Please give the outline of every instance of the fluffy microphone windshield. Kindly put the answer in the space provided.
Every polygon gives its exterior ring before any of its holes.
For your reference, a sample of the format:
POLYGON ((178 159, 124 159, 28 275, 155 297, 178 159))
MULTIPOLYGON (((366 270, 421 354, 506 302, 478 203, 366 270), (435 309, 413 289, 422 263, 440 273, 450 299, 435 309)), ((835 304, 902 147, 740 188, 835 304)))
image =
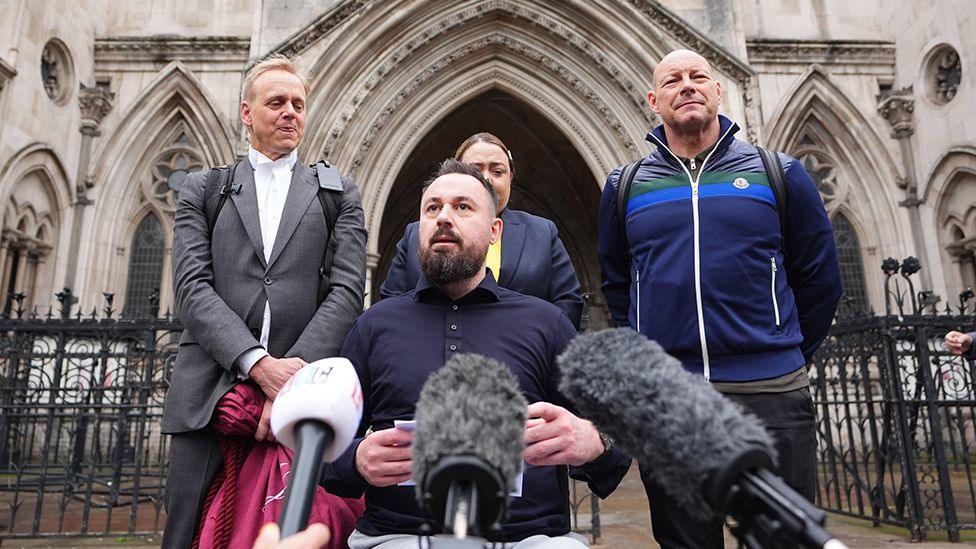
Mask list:
POLYGON ((563 377, 560 388, 564 395, 577 405, 581 415, 593 421, 600 431, 612 436, 621 448, 650 470, 652 477, 689 513, 702 519, 718 514, 704 499, 705 482, 734 456, 750 448, 760 447, 774 455, 772 440, 755 417, 744 415, 739 406, 723 397, 700 376, 685 371, 678 360, 665 353, 659 344, 628 328, 605 330, 575 338, 558 359, 563 377))
POLYGON ((494 360, 474 354, 459 354, 448 360, 444 366, 427 379, 417 402, 415 416, 417 427, 412 446, 414 476, 419 486, 424 486, 427 471, 443 457, 461 455, 478 456, 494 467, 506 481, 508 490, 514 489, 514 480, 522 463, 523 441, 527 403, 514 376, 505 366, 494 360))

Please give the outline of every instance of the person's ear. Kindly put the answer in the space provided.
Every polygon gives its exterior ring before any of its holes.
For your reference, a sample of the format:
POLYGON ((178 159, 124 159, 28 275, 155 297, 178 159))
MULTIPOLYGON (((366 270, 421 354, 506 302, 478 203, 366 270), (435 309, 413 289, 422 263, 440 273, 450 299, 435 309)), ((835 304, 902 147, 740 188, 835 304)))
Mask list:
POLYGON ((496 217, 493 220, 490 228, 491 232, 491 237, 490 241, 492 245, 497 242, 501 236, 503 227, 503 222, 501 218, 496 217))

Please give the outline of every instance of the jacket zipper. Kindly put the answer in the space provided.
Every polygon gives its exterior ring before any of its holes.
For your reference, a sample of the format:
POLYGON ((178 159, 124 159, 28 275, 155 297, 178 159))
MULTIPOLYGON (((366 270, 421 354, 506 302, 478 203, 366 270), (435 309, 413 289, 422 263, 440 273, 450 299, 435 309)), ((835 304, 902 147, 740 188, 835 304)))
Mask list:
POLYGON ((732 127, 731 125, 722 135, 715 145, 702 162, 697 177, 693 178, 690 172, 683 162, 662 142, 651 133, 652 138, 677 161, 687 175, 692 188, 694 259, 694 277, 700 344, 703 363, 703 374, 706 380, 710 379, 710 368, 703 312, 703 304, 701 286, 700 251, 699 203, 699 181, 708 161, 721 142, 726 138, 732 127))
POLYGON ((637 302, 636 313, 636 317, 637 331, 640 332, 640 273, 639 268, 636 268, 636 294, 637 302))
POLYGON ((780 316, 776 294, 776 275, 778 270, 775 257, 770 257, 771 275, 771 293, 776 327, 779 328, 781 323, 780 316))

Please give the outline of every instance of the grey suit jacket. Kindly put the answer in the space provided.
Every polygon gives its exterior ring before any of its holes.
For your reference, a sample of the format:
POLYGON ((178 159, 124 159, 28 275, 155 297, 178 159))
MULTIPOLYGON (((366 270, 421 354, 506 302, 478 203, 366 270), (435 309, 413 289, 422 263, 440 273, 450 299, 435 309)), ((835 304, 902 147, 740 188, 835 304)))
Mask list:
POLYGON ((270 260, 265 261, 253 172, 247 159, 236 168, 235 183, 241 183, 241 191, 225 203, 215 224, 211 243, 204 207, 207 172, 198 172, 188 176, 180 192, 176 215, 173 256, 176 309, 184 326, 164 408, 162 427, 164 434, 197 430, 208 424, 217 401, 239 379, 235 359, 258 345, 265 301, 270 303, 272 322, 267 350, 272 357, 299 357, 307 361, 338 355, 349 328, 363 309, 364 294, 366 229, 357 185, 346 179, 335 227, 337 246, 331 273, 329 293, 322 303, 318 303, 319 270, 328 244, 327 226, 317 194, 319 185, 313 169, 296 163, 270 260))

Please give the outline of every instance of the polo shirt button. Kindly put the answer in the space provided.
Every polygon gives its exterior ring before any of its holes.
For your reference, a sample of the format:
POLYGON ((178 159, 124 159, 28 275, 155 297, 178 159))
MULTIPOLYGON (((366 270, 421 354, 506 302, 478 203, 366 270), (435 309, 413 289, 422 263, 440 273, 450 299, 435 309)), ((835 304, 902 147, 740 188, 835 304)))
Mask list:
POLYGON ((453 344, 449 346, 449 348, 451 351, 455 351, 457 350, 457 346, 453 344))
POLYGON ((265 277, 264 279, 264 283, 267 285, 271 285, 273 283, 273 279, 270 277, 265 277))
POLYGON ((452 309, 456 311, 457 309, 458 311, 458 305, 454 304, 453 306, 452 304, 452 309))
POLYGON ((459 327, 455 324, 452 324, 450 327, 450 328, 452 331, 456 331, 458 328, 459 327))

